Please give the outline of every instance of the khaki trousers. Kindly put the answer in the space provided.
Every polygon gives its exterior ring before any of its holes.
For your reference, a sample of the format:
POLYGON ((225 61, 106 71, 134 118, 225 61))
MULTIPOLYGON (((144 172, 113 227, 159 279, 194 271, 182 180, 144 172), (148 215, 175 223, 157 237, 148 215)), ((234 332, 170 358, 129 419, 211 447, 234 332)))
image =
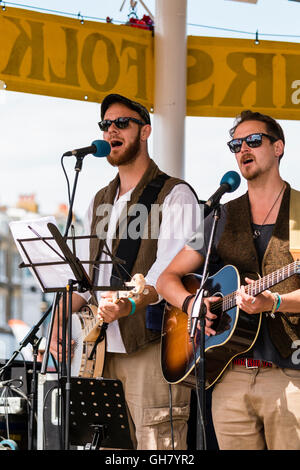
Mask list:
MULTIPOLYGON (((120 379, 123 385, 127 405, 131 431, 131 437, 135 448, 139 450, 171 450, 172 446, 169 401, 169 386, 163 378, 160 365, 160 343, 154 343, 133 354, 106 353, 103 377, 107 378, 120 379)), ((189 415, 190 390, 180 385, 172 385, 172 409, 174 448, 178 450, 184 450, 188 447, 186 441, 187 433, 187 422, 189 415)))
POLYGON ((281 369, 273 365, 269 368, 247 369, 243 366, 233 364, 214 388, 212 396, 212 410, 213 420, 219 446, 221 450, 300 450, 300 370, 281 369))

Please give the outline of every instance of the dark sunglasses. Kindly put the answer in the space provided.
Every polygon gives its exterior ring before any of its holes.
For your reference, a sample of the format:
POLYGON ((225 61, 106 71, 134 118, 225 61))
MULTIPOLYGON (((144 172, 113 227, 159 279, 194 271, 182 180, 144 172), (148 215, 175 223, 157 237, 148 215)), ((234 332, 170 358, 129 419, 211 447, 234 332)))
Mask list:
POLYGON ((146 124, 140 120, 137 119, 132 117, 120 117, 114 120, 103 120, 98 123, 99 126, 101 131, 108 131, 109 127, 114 123, 118 129, 124 129, 128 127, 129 126, 129 122, 131 121, 143 126, 146 124))
POLYGON ((266 137, 273 143, 278 140, 278 139, 270 135, 263 133, 254 133, 242 138, 237 138, 230 141, 227 143, 232 153, 237 153, 241 151, 241 149, 243 141, 245 141, 248 147, 252 148, 256 148, 262 145, 262 137, 264 136, 266 137))

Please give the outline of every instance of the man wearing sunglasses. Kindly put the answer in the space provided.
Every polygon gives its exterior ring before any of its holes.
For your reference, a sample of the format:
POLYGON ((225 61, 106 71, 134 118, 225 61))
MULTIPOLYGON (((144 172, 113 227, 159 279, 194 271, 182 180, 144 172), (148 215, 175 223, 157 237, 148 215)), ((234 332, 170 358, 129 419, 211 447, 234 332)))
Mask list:
MULTIPOLYGON (((234 265, 240 274, 242 286, 237 290, 236 305, 249 315, 263 312, 261 325, 257 337, 243 354, 232 359, 230 364, 221 375, 214 387, 212 395, 212 414, 219 447, 225 450, 300 449, 300 361, 298 348, 300 344, 300 281, 298 273, 279 283, 280 277, 269 291, 266 287, 259 295, 250 295, 244 287, 253 279, 257 279, 256 273, 265 276, 293 262, 291 241, 293 236, 290 220, 299 225, 300 221, 300 211, 294 209, 300 207, 300 192, 293 190, 280 176, 279 163, 284 153, 285 140, 281 126, 270 116, 248 110, 241 113, 230 132, 232 139, 228 144, 230 150, 234 155, 240 171, 247 182, 248 190, 246 194, 222 206, 211 256, 210 275, 227 265, 234 265)), ((185 274, 196 271, 204 264, 212 223, 212 213, 205 220, 204 248, 200 250, 192 250, 187 244, 158 279, 157 290, 171 304, 191 314, 193 303, 190 293, 180 280, 185 274)), ((212 313, 211 305, 218 297, 208 297, 204 301, 206 307, 205 330, 207 337, 219 334, 215 325, 216 315, 212 313)))
MULTIPOLYGON (((143 274, 147 283, 145 291, 136 298, 122 298, 116 303, 114 296, 116 291, 102 292, 98 297, 101 318, 106 326, 106 352, 103 377, 121 380, 125 393, 132 439, 134 447, 140 450, 173 449, 187 449, 187 423, 189 411, 190 390, 180 385, 172 387, 172 409, 170 410, 170 390, 163 378, 160 366, 160 341, 163 307, 154 287, 158 276, 184 244, 183 235, 177 236, 176 231, 183 225, 184 213, 187 207, 198 210, 198 201, 195 194, 188 184, 179 179, 165 175, 149 157, 147 143, 151 130, 150 116, 147 109, 139 103, 117 94, 110 94, 101 103, 101 119, 99 126, 104 138, 111 146, 108 162, 119 170, 114 180, 96 194, 88 209, 85 232, 98 237, 91 240, 88 251, 80 255, 81 259, 95 259, 100 256, 101 261, 108 263, 90 269, 90 277, 101 286, 122 287, 121 278, 128 282, 135 273, 143 274), (123 231, 123 222, 132 222, 130 214, 135 205, 151 207, 145 225, 146 235, 137 239, 130 235, 130 224, 127 224, 128 233, 123 231), (114 256, 127 262, 112 267, 110 255, 105 254, 104 240, 114 256), (150 219, 156 215, 152 209, 155 204, 161 208, 157 216, 157 227, 152 234, 150 219), (170 415, 174 419, 171 428, 170 415), (122 219, 125 210, 126 217, 122 219)), ((75 295, 73 306, 75 312, 89 300, 87 294, 75 295)), ((185 230, 185 241, 193 234, 192 220, 187 219, 185 230)))

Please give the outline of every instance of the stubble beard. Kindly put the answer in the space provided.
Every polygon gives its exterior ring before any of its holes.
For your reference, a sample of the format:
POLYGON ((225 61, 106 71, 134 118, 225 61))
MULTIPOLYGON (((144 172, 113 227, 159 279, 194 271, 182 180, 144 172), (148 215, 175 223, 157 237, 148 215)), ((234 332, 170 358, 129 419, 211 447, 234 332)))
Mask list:
MULTIPOLYGON (((240 170, 242 174, 242 175, 247 181, 251 181, 257 178, 260 174, 260 170, 259 168, 253 169, 243 168, 243 166, 240 166, 240 170)), ((253 159, 253 157, 251 153, 250 155, 249 153, 249 157, 253 159)), ((248 156, 248 155, 245 155, 245 159, 248 156)))
POLYGON ((260 171, 258 170, 256 170, 251 173, 247 174, 247 172, 244 172, 242 173, 244 178, 248 181, 251 181, 255 179, 260 175, 260 171))

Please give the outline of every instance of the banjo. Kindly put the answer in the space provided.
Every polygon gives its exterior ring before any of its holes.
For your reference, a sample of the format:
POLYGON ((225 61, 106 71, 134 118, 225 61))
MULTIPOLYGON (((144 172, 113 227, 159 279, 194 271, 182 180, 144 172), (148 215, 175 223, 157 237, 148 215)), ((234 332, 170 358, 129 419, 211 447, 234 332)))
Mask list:
MULTIPOLYGON (((72 314, 72 338, 74 342, 73 357, 71 363, 71 375, 77 377, 99 377, 102 375, 106 349, 105 332, 107 325, 101 317, 99 307, 92 305, 86 305, 78 312, 72 314)), ((130 281, 125 283, 125 285, 133 288, 130 290, 114 292, 114 302, 117 303, 122 299, 129 297, 135 299, 142 295, 148 294, 148 290, 144 288, 146 283, 143 274, 135 274, 130 281)))

